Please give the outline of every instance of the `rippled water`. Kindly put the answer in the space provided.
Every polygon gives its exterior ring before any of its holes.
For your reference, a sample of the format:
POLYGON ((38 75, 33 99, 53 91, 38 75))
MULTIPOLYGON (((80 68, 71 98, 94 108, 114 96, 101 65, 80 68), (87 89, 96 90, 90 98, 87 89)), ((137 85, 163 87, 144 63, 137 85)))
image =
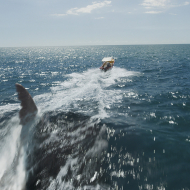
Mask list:
POLYGON ((0 189, 65 189, 173 189, 190 189, 190 166, 189 162, 190 154, 189 144, 190 140, 190 121, 189 117, 190 105, 189 87, 190 83, 190 45, 148 45, 144 46, 94 46, 70 47, 0 48, 0 168, 0 189), (20 83, 30 92, 38 108, 38 114, 34 121, 25 126, 20 126, 18 114, 20 107, 15 88, 15 83, 20 83), (103 73, 99 70, 102 58, 108 56, 114 56, 115 64, 112 70, 103 73))

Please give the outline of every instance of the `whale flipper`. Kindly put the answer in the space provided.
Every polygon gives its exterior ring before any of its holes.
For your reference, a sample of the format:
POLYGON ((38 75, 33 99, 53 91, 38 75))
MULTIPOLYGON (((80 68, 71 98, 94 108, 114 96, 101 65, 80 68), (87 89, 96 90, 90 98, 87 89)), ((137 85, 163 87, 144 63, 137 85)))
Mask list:
POLYGON ((36 114, 38 109, 37 108, 35 104, 33 99, 27 90, 21 85, 17 83, 15 84, 16 88, 16 89, 18 93, 18 98, 21 102, 21 107, 22 107, 19 113, 20 123, 21 124, 25 124, 35 117, 36 114))

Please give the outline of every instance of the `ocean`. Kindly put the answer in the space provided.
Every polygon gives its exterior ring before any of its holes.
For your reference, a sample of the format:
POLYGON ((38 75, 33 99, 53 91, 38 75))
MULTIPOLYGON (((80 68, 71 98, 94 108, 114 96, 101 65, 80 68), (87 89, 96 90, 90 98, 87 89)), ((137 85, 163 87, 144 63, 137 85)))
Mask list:
POLYGON ((43 47, 0 48, 0 177, 0 190, 6 190, 132 190, 190 190, 190 71, 190 45, 186 45, 138 45, 114 46, 43 47), (20 125, 19 112, 21 108, 15 87, 15 83, 19 83, 26 88, 33 98, 38 110, 36 117, 26 125, 20 125), (114 67, 106 72, 100 70, 102 58, 112 56, 115 60, 114 67))

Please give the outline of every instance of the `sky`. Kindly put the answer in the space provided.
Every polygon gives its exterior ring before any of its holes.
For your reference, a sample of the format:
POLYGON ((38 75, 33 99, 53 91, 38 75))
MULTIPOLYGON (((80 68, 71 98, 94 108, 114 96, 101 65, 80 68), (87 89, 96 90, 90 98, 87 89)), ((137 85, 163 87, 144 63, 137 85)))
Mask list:
POLYGON ((190 0, 102 0, 98 1, 88 0, 0 0, 0 47, 51 46, 105 45, 122 45, 145 44, 190 44, 190 0))

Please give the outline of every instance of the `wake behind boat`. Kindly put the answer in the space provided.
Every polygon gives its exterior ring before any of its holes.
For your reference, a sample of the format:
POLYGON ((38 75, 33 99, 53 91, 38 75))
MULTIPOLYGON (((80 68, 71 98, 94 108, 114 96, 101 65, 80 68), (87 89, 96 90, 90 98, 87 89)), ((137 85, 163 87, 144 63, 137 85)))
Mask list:
POLYGON ((106 71, 112 68, 114 64, 115 61, 113 57, 106 57, 102 59, 103 64, 102 65, 100 68, 101 70, 106 71))

